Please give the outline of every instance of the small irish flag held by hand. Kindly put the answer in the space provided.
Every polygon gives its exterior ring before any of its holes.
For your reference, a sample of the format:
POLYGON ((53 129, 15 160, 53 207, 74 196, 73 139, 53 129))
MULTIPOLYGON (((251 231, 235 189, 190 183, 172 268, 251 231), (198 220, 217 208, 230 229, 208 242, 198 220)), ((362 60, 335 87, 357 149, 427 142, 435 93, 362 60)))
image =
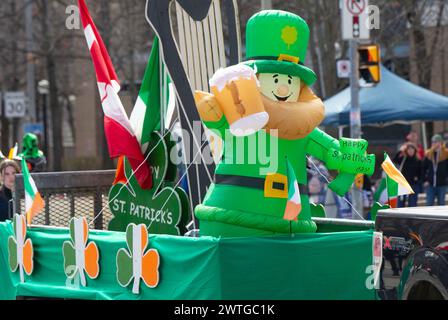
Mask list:
POLYGON ((38 191, 34 181, 29 172, 27 164, 24 158, 22 158, 22 172, 24 181, 25 197, 25 209, 27 220, 27 224, 30 225, 33 218, 34 217, 39 214, 44 207, 44 202, 39 192, 38 191))
POLYGON ((393 208, 397 208, 397 197, 404 195, 414 194, 413 190, 406 179, 402 174, 395 166, 387 154, 385 153, 385 159, 381 166, 387 176, 386 178, 387 192, 389 200, 389 205, 393 208))
POLYGON ((287 170, 288 190, 288 197, 286 206, 284 214, 284 219, 289 221, 296 220, 302 209, 301 204, 300 193, 298 183, 295 175, 294 170, 288 159, 286 159, 287 170))

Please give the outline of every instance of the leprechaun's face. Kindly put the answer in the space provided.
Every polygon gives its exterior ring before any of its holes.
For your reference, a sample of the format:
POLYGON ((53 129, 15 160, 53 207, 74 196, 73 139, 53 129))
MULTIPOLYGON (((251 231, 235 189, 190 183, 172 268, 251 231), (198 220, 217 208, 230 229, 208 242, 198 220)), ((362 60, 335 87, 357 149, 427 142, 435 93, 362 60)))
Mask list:
POLYGON ((298 101, 299 96, 300 92, 300 85, 301 83, 300 78, 289 75, 285 75, 276 73, 261 73, 257 76, 260 83, 260 88, 261 92, 267 97, 274 101, 287 102, 294 102, 298 101))

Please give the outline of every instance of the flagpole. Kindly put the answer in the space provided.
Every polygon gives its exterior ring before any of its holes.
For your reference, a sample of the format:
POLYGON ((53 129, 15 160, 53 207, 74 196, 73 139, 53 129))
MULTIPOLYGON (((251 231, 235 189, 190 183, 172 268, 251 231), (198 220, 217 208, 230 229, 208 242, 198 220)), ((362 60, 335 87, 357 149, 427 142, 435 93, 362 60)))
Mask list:
POLYGON ((391 202, 389 196, 389 191, 388 182, 388 178, 387 173, 385 177, 386 185, 386 190, 388 202, 388 205, 391 206, 391 202))
MULTIPOLYGON (((287 156, 285 156, 286 164, 286 172, 288 177, 288 171, 289 169, 288 164, 288 160, 287 156)), ((290 219, 289 223, 290 227, 290 234, 292 237, 292 222, 290 219)), ((288 183, 289 185, 289 180, 288 183)), ((289 200, 288 198, 287 201, 289 200)))
MULTIPOLYGON (((388 202, 387 204, 391 207, 392 207, 391 205, 391 201, 389 195, 388 177, 387 171, 386 173, 383 167, 383 172, 385 175, 386 187, 386 191, 388 202)), ((384 152, 384 159, 383 163, 387 158, 387 154, 388 153, 384 152)))

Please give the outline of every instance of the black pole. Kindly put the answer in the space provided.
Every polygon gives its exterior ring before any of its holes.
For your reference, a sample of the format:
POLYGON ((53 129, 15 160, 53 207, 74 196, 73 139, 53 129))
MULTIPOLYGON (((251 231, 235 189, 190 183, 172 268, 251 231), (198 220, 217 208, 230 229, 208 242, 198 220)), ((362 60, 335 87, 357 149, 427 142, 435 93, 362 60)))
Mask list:
POLYGON ((44 142, 44 152, 46 157, 48 157, 48 139, 47 120, 47 94, 43 94, 43 100, 42 98, 43 104, 43 124, 44 142))

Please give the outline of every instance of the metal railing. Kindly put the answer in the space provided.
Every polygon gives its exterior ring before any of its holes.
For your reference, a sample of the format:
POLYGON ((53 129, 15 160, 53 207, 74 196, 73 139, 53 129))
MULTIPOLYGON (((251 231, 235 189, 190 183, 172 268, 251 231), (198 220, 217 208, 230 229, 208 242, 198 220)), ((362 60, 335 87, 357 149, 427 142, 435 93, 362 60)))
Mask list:
MULTIPOLYGON (((36 173, 31 174, 35 182, 37 187, 45 202, 45 207, 41 213, 33 219, 32 224, 47 225, 62 227, 68 227, 69 222, 72 217, 86 217, 89 222, 99 213, 103 210, 103 212, 94 220, 94 229, 106 229, 112 215, 108 206, 108 193, 114 179, 115 170, 102 170, 100 171, 79 171, 36 173)), ((23 175, 20 174, 16 176, 16 185, 14 195, 14 212, 21 213, 25 213, 25 197, 23 179, 23 175)))

